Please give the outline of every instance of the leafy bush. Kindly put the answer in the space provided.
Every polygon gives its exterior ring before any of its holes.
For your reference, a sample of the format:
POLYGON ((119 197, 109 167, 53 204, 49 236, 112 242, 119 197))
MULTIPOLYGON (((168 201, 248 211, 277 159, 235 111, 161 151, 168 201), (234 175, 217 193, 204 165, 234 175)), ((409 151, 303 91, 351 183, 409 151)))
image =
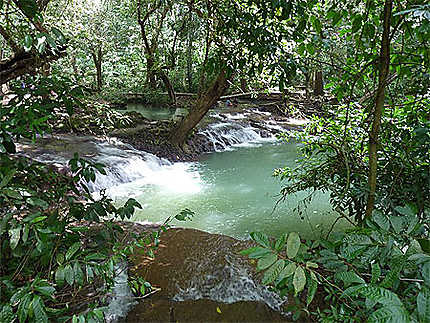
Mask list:
MULTIPOLYGON (((368 165, 367 145, 369 124, 364 110, 358 104, 338 109, 336 117, 329 119, 316 117, 308 124, 304 132, 297 132, 297 141, 304 143, 300 146, 301 160, 296 168, 286 167, 275 171, 274 175, 288 180, 281 192, 283 196, 303 190, 328 191, 331 198, 330 202, 339 213, 360 223, 364 220, 364 212, 368 191, 367 185, 368 165)), ((422 217, 426 208, 430 207, 429 171, 430 159, 428 152, 430 145, 430 123, 427 119, 430 104, 427 99, 417 103, 412 98, 404 102, 404 106, 387 111, 382 121, 380 137, 379 168, 377 176, 377 205, 380 210, 390 213, 395 212, 394 206, 411 203, 417 206, 418 216, 422 217)))
MULTIPOLYGON (((128 256, 138 249, 151 256, 158 243, 159 235, 174 217, 168 218, 159 231, 126 240, 118 238, 126 235, 115 221, 129 219, 136 208, 142 208, 136 200, 130 199, 121 207, 115 207, 110 199, 102 191, 99 199, 94 200, 86 184, 95 180, 96 171, 105 174, 104 165, 83 160, 76 153, 69 163, 71 174, 65 174, 61 169, 16 156, 15 140, 20 137, 33 138, 49 130, 48 121, 55 121, 57 110, 65 109, 71 115, 81 104, 80 93, 61 80, 35 78, 23 88, 15 88, 12 99, 0 112, 0 227, 0 322, 21 322, 76 321, 104 322, 103 298, 113 285, 117 264, 126 261, 128 256)), ((191 211, 185 210, 176 217, 182 221, 193 215, 191 211)))
POLYGON ((355 322, 359 321, 378 322, 430 322, 430 239, 429 235, 430 217, 430 210, 425 210, 425 220, 420 220, 411 207, 396 207, 398 215, 388 215, 378 211, 374 212, 372 219, 367 221, 365 226, 354 228, 344 233, 338 234, 331 240, 319 240, 302 242, 297 233, 293 232, 282 236, 275 241, 271 241, 267 236, 261 233, 252 233, 251 238, 259 245, 241 252, 251 258, 258 259, 257 270, 264 271, 262 283, 271 286, 283 296, 288 294, 301 295, 305 305, 300 308, 294 308, 297 320, 301 311, 318 317, 324 322, 355 322), (316 305, 316 309, 312 312, 309 307, 318 289, 325 294, 324 302, 316 305))

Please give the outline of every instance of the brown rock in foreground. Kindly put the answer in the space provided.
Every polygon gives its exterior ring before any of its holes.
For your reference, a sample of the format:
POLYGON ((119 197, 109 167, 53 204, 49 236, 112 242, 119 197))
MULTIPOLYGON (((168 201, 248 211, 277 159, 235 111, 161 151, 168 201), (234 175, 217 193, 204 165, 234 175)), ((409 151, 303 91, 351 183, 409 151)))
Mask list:
POLYGON ((126 322, 289 322, 289 318, 268 306, 264 299, 274 306, 282 307, 280 300, 266 289, 258 285, 253 278, 254 273, 246 258, 239 255, 237 252, 250 246, 250 241, 240 241, 223 235, 211 234, 202 231, 191 229, 171 229, 161 235, 161 242, 154 261, 142 256, 136 256, 134 271, 161 289, 158 293, 142 301, 128 314, 126 322))

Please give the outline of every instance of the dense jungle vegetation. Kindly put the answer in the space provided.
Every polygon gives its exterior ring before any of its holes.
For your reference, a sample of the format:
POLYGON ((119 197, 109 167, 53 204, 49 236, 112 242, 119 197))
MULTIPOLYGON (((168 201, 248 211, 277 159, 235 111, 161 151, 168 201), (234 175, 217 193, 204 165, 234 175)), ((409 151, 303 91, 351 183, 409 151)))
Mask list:
MULTIPOLYGON (((129 119, 108 107, 126 101, 128 93, 140 93, 146 101, 177 106, 179 92, 194 93, 188 115, 177 123, 172 123, 168 139, 174 145, 187 152, 186 141, 205 114, 225 93, 242 92, 281 91, 285 98, 298 87, 305 87, 308 99, 330 96, 331 103, 318 105, 319 114, 312 117, 305 130, 294 134, 302 143, 299 167, 276 169, 274 175, 288 180, 280 193, 284 196, 306 189, 330 191, 330 200, 339 217, 352 223, 350 229, 342 233, 330 232, 324 240, 305 241, 294 232, 272 239, 256 229, 251 236, 258 245, 242 253, 257 260, 257 270, 264 272, 262 283, 298 301, 292 309, 295 319, 329 322, 430 322, 430 69, 430 4, 420 0, 313 1, 261 0, 0 0, 0 80, 2 100, 0 111, 0 322, 104 321, 104 298, 112 285, 116 266, 139 248, 151 255, 158 242, 158 236, 173 219, 185 220, 194 214, 188 210, 169 218, 158 232, 130 239, 116 221, 130 218, 139 203, 131 198, 123 207, 115 207, 107 195, 94 199, 86 185, 95 179, 96 170, 103 175, 103 165, 89 162, 76 155, 69 163, 70 173, 16 155, 16 141, 50 132, 59 124, 71 124, 75 114, 88 114, 91 126, 103 130, 128 125, 129 119), (312 303, 316 294, 322 301, 312 303)), ((143 295, 151 289, 149 283, 140 280, 131 283, 143 295)))

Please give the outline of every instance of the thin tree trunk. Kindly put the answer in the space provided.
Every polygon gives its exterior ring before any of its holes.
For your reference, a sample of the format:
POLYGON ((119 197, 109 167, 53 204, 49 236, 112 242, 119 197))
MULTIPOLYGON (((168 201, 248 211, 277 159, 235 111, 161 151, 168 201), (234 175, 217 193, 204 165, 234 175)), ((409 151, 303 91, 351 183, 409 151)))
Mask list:
POLYGON ((102 87, 103 83, 102 72, 102 49, 100 44, 96 53, 93 50, 92 55, 93 59, 96 69, 96 77, 97 87, 97 91, 100 91, 102 87))
POLYGON ((244 93, 248 92, 248 86, 247 81, 246 79, 242 77, 240 80, 241 85, 240 86, 242 92, 244 93))
POLYGON ((375 109, 373 113, 373 118, 372 127, 369 136, 369 172, 368 177, 369 193, 366 207, 365 218, 369 218, 372 214, 375 204, 376 187, 377 177, 377 163, 378 139, 385 97, 386 81, 389 73, 390 57, 390 29, 392 9, 392 0, 386 0, 384 6, 384 14, 383 31, 381 43, 379 62, 379 74, 378 87, 375 99, 375 109))
POLYGON ((172 104, 176 104, 176 95, 173 87, 167 75, 164 71, 160 70, 159 73, 158 73, 164 84, 168 93, 170 100, 172 104))
POLYGON ((192 49, 193 44, 192 39, 194 33, 192 32, 191 31, 188 35, 187 44, 187 75, 188 91, 191 92, 192 92, 192 76, 193 78, 192 71, 192 49))
POLYGON ((321 70, 317 70, 314 75, 313 90, 313 94, 316 96, 321 96, 323 93, 323 73, 321 70))
POLYGON ((228 87, 228 79, 224 70, 222 70, 217 77, 210 87, 200 96, 195 105, 190 112, 172 131, 170 136, 170 140, 172 143, 182 147, 186 140, 189 134, 192 130, 200 121, 203 117, 208 111, 219 99, 228 87))

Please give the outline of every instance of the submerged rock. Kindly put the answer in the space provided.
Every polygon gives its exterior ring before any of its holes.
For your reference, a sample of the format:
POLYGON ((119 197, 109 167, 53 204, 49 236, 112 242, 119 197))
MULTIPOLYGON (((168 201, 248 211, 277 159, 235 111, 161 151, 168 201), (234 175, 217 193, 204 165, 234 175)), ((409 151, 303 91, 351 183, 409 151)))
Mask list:
POLYGON ((260 285, 255 272, 248 259, 239 255, 239 251, 249 247, 252 242, 237 240, 226 236, 208 233, 193 229, 178 229, 169 230, 162 234, 160 244, 154 260, 143 256, 137 256, 134 260, 134 272, 159 287, 161 291, 142 301, 128 314, 126 322, 158 321, 163 322, 197 322, 222 321, 226 322, 275 321, 289 321, 289 316, 283 312, 285 303, 276 293, 272 292, 266 287, 260 285))

